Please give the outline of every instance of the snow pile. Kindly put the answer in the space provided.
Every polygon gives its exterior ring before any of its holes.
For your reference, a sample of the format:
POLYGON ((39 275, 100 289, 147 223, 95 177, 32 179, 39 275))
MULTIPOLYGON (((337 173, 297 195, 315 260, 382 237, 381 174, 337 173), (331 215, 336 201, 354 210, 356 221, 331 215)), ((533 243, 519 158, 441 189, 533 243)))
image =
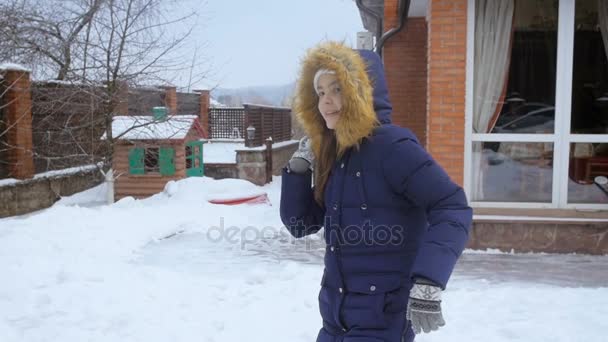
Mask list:
MULTIPOLYGON (((280 178, 263 188, 240 180, 213 180, 206 178, 191 178, 169 183, 163 192, 144 200, 126 198, 112 205, 89 205, 104 200, 103 186, 63 199, 50 208, 27 216, 0 219, 0 266, 3 280, 0 284, 0 340, 13 342, 56 341, 132 341, 136 342, 243 341, 314 341, 321 324, 317 303, 324 247, 321 233, 303 240, 291 241, 279 219, 280 178), (272 205, 217 206, 206 201, 210 197, 262 192, 268 192, 272 205)), ((454 275, 444 296, 443 305, 447 326, 438 332, 417 337, 417 342, 522 342, 535 341, 568 342, 575 341, 604 342, 608 325, 608 258, 571 256, 556 263, 531 264, 525 279, 513 277, 515 269, 507 266, 519 255, 492 253, 488 254, 466 254, 454 275), (543 278, 561 270, 565 264, 573 279, 596 279, 576 287, 544 283, 543 278)), ((518 269, 530 264, 529 260, 543 260, 527 254, 518 269)))
POLYGON ((248 181, 240 179, 226 179, 216 180, 206 177, 191 177, 183 180, 168 182, 164 189, 163 194, 171 198, 173 201, 194 203, 197 202, 203 203, 208 200, 215 199, 230 199, 242 197, 250 197, 260 195, 266 192, 261 188, 248 181))

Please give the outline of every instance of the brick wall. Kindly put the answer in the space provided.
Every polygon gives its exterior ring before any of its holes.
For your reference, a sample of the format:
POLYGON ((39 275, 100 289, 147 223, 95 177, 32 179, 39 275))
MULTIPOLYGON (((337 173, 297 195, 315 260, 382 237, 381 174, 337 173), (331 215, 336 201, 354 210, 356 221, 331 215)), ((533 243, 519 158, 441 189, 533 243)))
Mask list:
POLYGON ((462 185, 463 180, 464 154, 466 63, 467 15, 467 0, 431 0, 429 4, 430 8, 429 35, 428 39, 429 49, 428 115, 427 132, 427 149, 446 170, 453 180, 462 185))
MULTIPOLYGON (((94 163, 107 153, 107 144, 99 139, 105 131, 105 119, 103 115, 106 105, 107 93, 104 87, 79 85, 71 85, 52 82, 34 82, 31 89, 33 122, 32 123, 33 144, 36 154, 34 158, 35 172, 40 173, 53 170, 57 170, 94 163)), ((126 102, 117 99, 118 107, 122 106, 122 110, 126 110, 126 102)))
POLYGON ((201 124, 203 131, 203 138, 210 138, 209 133, 209 124, 210 94, 210 90, 196 90, 199 94, 199 120, 201 124))
POLYGON ((173 115, 177 114, 177 107, 178 109, 177 100, 177 96, 176 87, 170 86, 172 87, 164 87, 164 94, 163 96, 164 106, 168 108, 168 114, 173 115))
POLYGON ((32 128, 32 105, 30 77, 29 72, 25 71, 6 70, 2 72, 2 82, 0 92, 3 96, 3 126, 7 131, 3 141, 7 145, 0 147, 3 151, 3 157, 7 158, 1 162, 6 163, 6 176, 19 179, 25 179, 33 177, 34 173, 33 151, 32 128))
MULTIPOLYGON (((386 77, 389 89, 390 98, 393 106, 392 122, 397 125, 411 129, 417 136, 422 143, 426 145, 427 135, 427 29, 426 18, 408 18, 406 25, 400 32, 390 38, 384 46, 383 53, 384 62, 387 73, 386 77)), ((398 25, 398 0, 385 0, 384 27, 385 32, 398 25)))

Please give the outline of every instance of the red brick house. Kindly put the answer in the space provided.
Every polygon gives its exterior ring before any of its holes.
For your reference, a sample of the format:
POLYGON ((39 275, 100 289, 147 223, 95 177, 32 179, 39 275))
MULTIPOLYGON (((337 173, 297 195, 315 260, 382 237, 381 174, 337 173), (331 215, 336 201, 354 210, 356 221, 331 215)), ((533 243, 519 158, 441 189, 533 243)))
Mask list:
POLYGON ((394 106, 393 119, 396 124, 411 128, 429 151, 454 179, 464 187, 476 214, 470 247, 527 251, 608 253, 608 189, 601 184, 608 171, 608 1, 581 0, 357 0, 364 27, 376 37, 376 49, 383 55, 391 99, 394 106))

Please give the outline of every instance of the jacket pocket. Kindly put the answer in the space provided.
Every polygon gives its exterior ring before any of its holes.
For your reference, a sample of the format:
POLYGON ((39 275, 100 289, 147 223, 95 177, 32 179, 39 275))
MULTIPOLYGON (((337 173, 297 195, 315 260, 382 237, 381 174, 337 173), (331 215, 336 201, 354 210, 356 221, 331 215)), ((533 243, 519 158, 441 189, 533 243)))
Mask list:
POLYGON ((346 291, 341 313, 342 320, 349 330, 354 327, 373 329, 380 329, 387 328, 390 322, 390 317, 387 316, 385 309, 388 294, 398 291, 402 288, 402 280, 399 274, 367 274, 347 277, 346 285, 346 291))

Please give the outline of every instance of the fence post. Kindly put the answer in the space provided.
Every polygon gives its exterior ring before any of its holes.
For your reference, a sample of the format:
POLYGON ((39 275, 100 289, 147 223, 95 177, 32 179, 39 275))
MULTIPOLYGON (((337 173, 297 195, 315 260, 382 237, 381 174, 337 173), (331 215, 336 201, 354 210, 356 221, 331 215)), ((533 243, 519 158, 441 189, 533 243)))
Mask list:
POLYGON ((22 179, 28 179, 34 177, 35 171, 33 156, 32 107, 30 71, 18 69, 12 69, 0 70, 0 75, 4 79, 0 93, 4 93, 3 98, 5 117, 5 125, 8 129, 7 130, 5 139, 8 146, 7 156, 5 157, 8 162, 8 176, 13 178, 22 179))
MULTIPOLYGON (((250 115, 250 106, 246 104, 243 105, 244 109, 244 122, 245 132, 249 126, 251 125, 250 115)), ((246 132, 244 133, 245 139, 245 146, 248 147, 253 147, 254 139, 250 139, 249 135, 246 132)), ((259 131, 255 133, 258 134, 263 133, 259 131)))
POLYGON ((265 141, 266 149, 265 153, 266 169, 266 183, 270 183, 272 180, 273 158, 273 147, 272 149, 273 142, 272 137, 268 137, 265 141))

